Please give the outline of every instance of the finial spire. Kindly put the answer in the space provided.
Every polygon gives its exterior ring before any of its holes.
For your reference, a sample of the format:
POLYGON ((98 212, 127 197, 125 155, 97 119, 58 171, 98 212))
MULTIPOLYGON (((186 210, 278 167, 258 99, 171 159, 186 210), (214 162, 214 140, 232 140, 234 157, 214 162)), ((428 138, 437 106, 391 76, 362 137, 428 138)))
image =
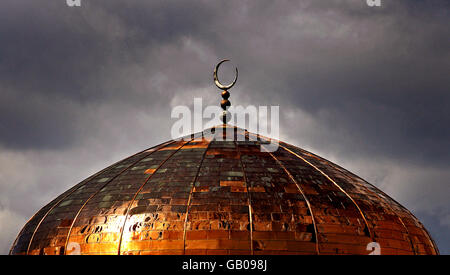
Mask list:
POLYGON ((223 90, 222 95, 223 100, 221 102, 221 106, 223 110, 221 117, 223 124, 225 124, 230 121, 231 117, 231 115, 227 110, 227 108, 231 106, 231 102, 227 99, 230 97, 230 92, 229 94, 228 89, 231 89, 235 84, 237 80, 238 76, 238 71, 237 67, 235 68, 236 74, 235 73, 235 78, 231 84, 227 85, 225 85, 221 84, 217 76, 217 72, 221 64, 227 61, 229 61, 229 59, 224 59, 217 64, 214 70, 214 82, 219 89, 223 90))

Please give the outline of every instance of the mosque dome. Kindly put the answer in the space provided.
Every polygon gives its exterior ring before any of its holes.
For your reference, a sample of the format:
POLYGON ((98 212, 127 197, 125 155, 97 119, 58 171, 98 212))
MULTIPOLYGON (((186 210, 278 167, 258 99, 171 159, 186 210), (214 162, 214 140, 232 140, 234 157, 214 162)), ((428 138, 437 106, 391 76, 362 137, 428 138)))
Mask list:
POLYGON ((230 125, 222 125, 194 135, 187 139, 173 140, 135 154, 110 166, 72 187, 38 211, 22 229, 11 249, 11 254, 257 254, 369 254, 373 248, 382 254, 438 254, 437 247, 420 221, 406 209, 380 190, 357 176, 333 163, 304 150, 280 141, 277 150, 271 153, 260 149, 271 140, 230 125), (232 129, 233 139, 217 138, 217 134, 232 129))
POLYGON ((413 214, 379 189, 352 173, 329 161, 293 145, 267 138, 227 124, 228 90, 236 83, 237 76, 230 86, 221 85, 216 74, 217 66, 213 76, 217 85, 222 91, 223 124, 183 138, 169 141, 137 153, 106 168, 77 184, 40 209, 23 227, 12 246, 9 254, 136 254, 143 255, 166 254, 225 254, 229 255, 298 254, 439 254, 438 249, 427 230, 413 214), (276 150, 264 150, 273 143, 277 144, 276 150))

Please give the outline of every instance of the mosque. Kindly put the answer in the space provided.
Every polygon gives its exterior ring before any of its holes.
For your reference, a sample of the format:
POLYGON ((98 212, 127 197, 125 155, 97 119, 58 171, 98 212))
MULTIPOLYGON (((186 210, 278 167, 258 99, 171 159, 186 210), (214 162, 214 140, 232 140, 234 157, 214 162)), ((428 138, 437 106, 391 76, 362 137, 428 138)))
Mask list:
POLYGON ((237 76, 231 85, 222 85, 217 78, 217 68, 214 72, 214 79, 218 88, 222 90, 222 124, 177 140, 171 140, 132 155, 102 170, 77 184, 44 206, 23 227, 12 246, 9 254, 54 255, 82 254, 173 255, 205 255, 320 254, 409 254, 414 255, 439 254, 438 248, 421 222, 409 211, 382 191, 351 172, 319 156, 279 140, 277 151, 263 149, 274 140, 228 124, 229 90, 236 82, 237 76))

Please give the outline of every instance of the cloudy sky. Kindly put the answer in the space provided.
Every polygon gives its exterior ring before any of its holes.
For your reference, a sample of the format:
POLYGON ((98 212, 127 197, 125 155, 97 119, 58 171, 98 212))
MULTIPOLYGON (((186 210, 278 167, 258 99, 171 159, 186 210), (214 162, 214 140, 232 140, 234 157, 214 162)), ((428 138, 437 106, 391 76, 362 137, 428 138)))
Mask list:
MULTIPOLYGON (((450 40, 450 1, 382 0, 382 7, 368 7, 365 0, 244 1, 197 1, 81 0, 81 7, 68 7, 65 0, 3 0, 0 9, 0 253, 6 253, 21 227, 39 209, 56 196, 90 175, 120 159, 169 139, 171 126, 176 121, 170 117, 171 109, 178 105, 193 105, 193 97, 202 97, 204 104, 217 105, 221 94, 212 81, 213 66, 223 58, 230 58, 239 69, 239 82, 231 91, 231 102, 247 105, 280 105, 280 139, 316 153, 352 171, 379 187, 409 209, 424 223, 437 243, 441 253, 450 254, 450 40)), ((233 78, 231 64, 223 65, 223 82, 233 78)))

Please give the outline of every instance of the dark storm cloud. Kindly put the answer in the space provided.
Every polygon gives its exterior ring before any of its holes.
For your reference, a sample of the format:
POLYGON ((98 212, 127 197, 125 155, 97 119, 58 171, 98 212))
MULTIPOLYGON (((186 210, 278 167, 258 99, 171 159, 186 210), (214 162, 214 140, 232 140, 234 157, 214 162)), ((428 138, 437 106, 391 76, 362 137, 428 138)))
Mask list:
MULTIPOLYGON (((79 114, 84 106, 109 100, 114 101, 126 100, 129 104, 141 105, 162 100, 150 91, 138 91, 130 88, 137 73, 143 73, 138 77, 150 77, 160 70, 158 60, 151 60, 153 66, 139 72, 141 64, 147 62, 149 58, 157 59, 155 51, 168 44, 177 45, 181 37, 197 30, 201 24, 206 23, 206 16, 202 16, 204 5, 197 4, 170 6, 162 3, 156 4, 138 5, 136 1, 120 2, 109 1, 107 5, 92 1, 84 3, 87 7, 81 10, 69 9, 63 1, 25 3, 18 1, 12 1, 6 4, 11 9, 2 9, 1 14, 0 35, 3 39, 0 48, 0 78, 3 92, 0 111, 1 132, 0 143, 17 148, 30 148, 70 146, 77 138, 73 127, 81 124, 79 114), (111 74, 128 73, 122 69, 132 63, 136 66, 125 81, 117 81, 119 76, 111 74), (188 7, 196 11, 182 16, 188 7), (29 20, 18 20, 25 17, 29 20)), ((169 99, 172 91, 168 91, 165 100, 169 99)), ((178 74, 171 76, 180 78, 178 74)))
MULTIPOLYGON (((426 220, 433 234, 448 234, 450 213, 448 199, 450 151, 450 102, 448 72, 450 65, 450 50, 448 39, 450 4, 446 1, 382 1, 382 8, 369 8, 363 0, 327 1, 147 1, 83 0, 80 8, 68 8, 65 0, 37 1, 3 0, 0 17, 0 220, 15 221, 8 228, 2 228, 0 251, 5 251, 24 221, 45 203, 77 182, 118 159, 170 138, 170 108, 178 104, 191 105, 194 97, 202 97, 205 104, 218 104, 219 96, 211 81, 212 66, 221 58, 230 58, 239 67, 240 77, 231 97, 232 104, 281 105, 281 138, 335 161, 379 186, 426 220)), ((439 245, 442 251, 450 252, 450 246, 443 241, 439 245)), ((226 81, 231 67, 226 65, 223 72, 226 81)))

